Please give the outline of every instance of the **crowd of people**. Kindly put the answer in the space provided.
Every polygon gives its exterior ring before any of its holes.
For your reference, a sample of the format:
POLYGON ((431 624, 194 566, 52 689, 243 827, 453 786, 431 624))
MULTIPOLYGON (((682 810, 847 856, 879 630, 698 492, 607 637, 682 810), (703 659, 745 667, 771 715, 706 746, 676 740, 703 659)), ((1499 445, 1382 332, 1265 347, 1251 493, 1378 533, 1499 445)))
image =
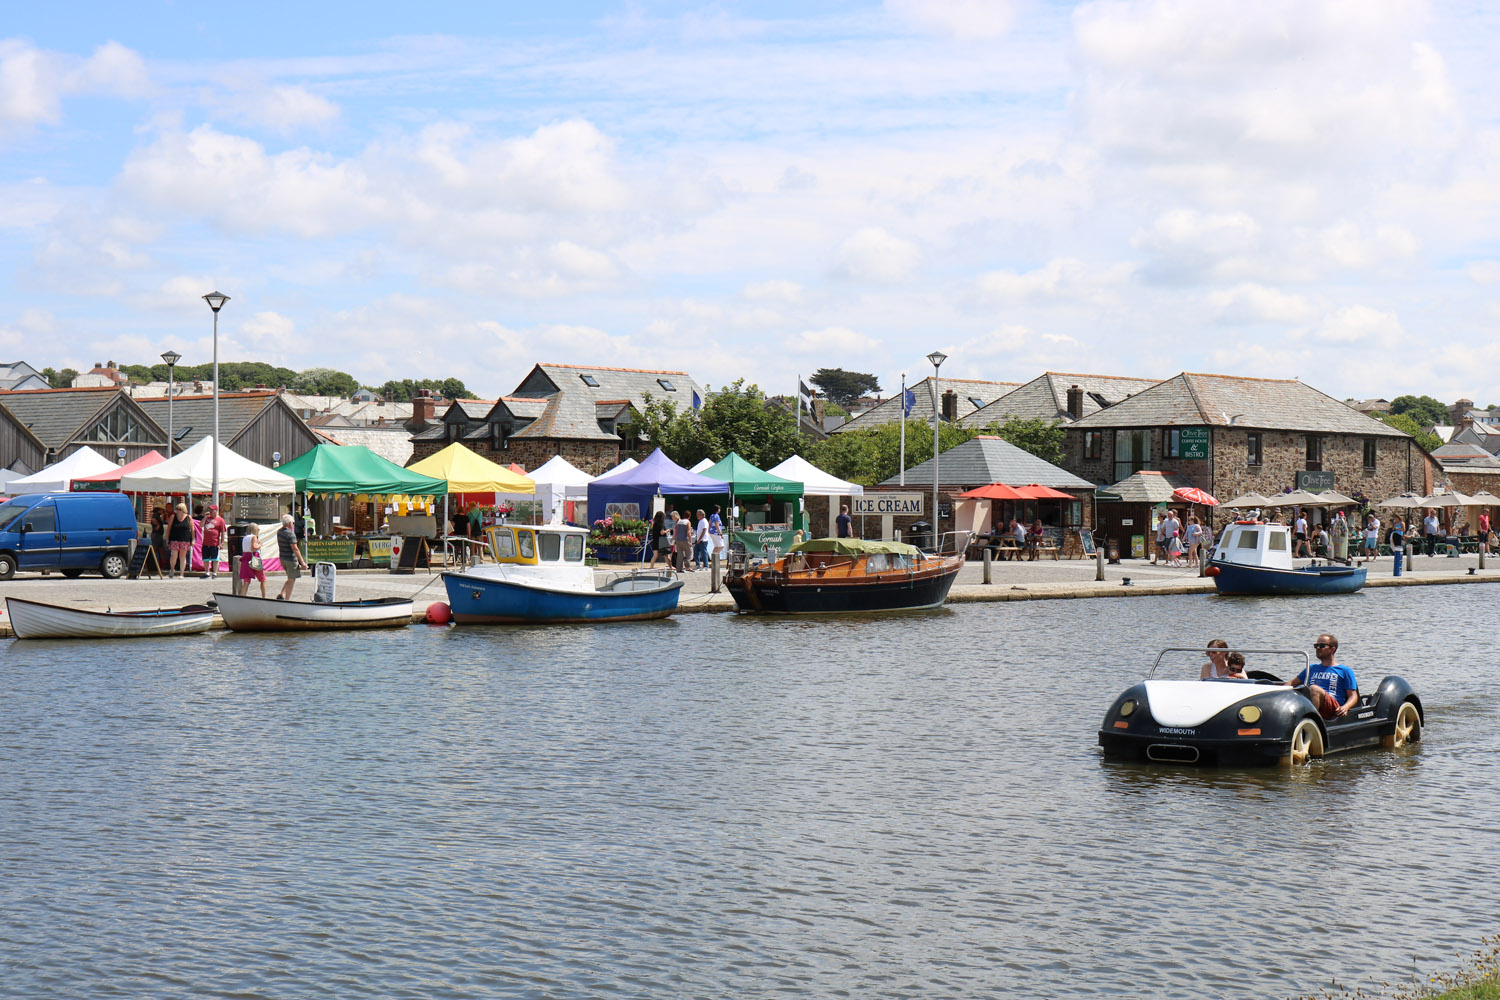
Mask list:
MULTIPOLYGON (((217 579, 228 527, 217 506, 197 504, 190 515, 184 500, 172 504, 156 506, 151 512, 147 531, 150 545, 163 574, 169 578, 182 578, 194 572, 194 551, 199 550, 203 575, 209 579, 217 579)), ((276 535, 278 554, 286 578, 277 600, 290 600, 297 579, 310 568, 301 551, 300 543, 306 536, 306 522, 302 517, 289 512, 282 515, 276 535)), ((258 532, 246 531, 240 541, 238 576, 241 591, 248 591, 251 580, 259 581, 261 597, 267 597, 265 573, 258 532)))
POLYGON ((727 551, 727 535, 719 506, 714 506, 711 514, 702 509, 694 511, 658 511, 652 518, 649 537, 652 556, 651 567, 663 564, 678 573, 692 572, 709 568, 713 552, 723 560, 727 551))
POLYGON ((1196 513, 1188 513, 1184 519, 1175 509, 1169 508, 1158 523, 1151 561, 1154 566, 1160 557, 1164 565, 1180 567, 1198 565, 1201 554, 1211 549, 1213 544, 1213 535, 1209 526, 1200 521, 1196 513))

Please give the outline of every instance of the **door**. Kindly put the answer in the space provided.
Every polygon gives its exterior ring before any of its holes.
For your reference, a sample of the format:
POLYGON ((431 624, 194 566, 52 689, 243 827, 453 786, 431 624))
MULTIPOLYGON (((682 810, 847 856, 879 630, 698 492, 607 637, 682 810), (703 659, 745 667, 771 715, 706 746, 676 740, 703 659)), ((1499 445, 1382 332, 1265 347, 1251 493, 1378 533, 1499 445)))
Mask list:
POLYGON ((20 550, 18 554, 18 567, 24 569, 57 568, 59 563, 60 540, 57 529, 56 507, 53 501, 44 501, 30 508, 21 518, 20 550))

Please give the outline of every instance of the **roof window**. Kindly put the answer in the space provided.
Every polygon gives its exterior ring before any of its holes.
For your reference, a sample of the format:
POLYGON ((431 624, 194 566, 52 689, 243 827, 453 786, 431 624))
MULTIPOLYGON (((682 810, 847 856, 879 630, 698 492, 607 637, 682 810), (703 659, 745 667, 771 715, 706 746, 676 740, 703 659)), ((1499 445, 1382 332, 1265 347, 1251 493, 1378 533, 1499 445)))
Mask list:
POLYGON ((967 398, 971 404, 977 409, 981 409, 986 405, 985 401, 978 397, 971 396, 967 398))
POLYGON ((672 383, 667 379, 661 378, 656 380, 661 387, 666 391, 671 392, 677 391, 672 383))
POLYGON ((600 384, 594 376, 581 373, 579 376, 585 385, 592 388, 597 388, 600 384))

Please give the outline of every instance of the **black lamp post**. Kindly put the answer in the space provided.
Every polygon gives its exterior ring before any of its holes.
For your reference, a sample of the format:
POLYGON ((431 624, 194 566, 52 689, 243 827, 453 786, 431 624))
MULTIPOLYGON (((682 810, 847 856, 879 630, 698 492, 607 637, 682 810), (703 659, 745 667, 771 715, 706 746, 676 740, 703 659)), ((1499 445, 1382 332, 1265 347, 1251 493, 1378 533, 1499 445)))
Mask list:
POLYGON ((169 366, 168 421, 168 440, 167 445, 169 459, 172 455, 173 435, 174 430, 173 411, 173 399, 175 395, 175 365, 180 359, 181 355, 170 350, 161 355, 162 360, 169 366))
POLYGON ((212 466, 212 503, 216 509, 219 505, 218 451, 219 447, 219 372, 217 342, 217 320, 219 311, 230 297, 215 291, 202 296, 214 313, 213 328, 213 443, 212 466))

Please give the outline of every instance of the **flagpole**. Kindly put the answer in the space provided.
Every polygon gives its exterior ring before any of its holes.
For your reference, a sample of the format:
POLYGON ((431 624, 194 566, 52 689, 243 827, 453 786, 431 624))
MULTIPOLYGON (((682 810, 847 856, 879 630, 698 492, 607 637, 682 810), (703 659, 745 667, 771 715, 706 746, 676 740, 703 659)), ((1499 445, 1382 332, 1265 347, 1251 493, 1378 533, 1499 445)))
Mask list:
POLYGON ((904 486, 905 463, 905 441, 906 405, 906 374, 903 370, 901 377, 900 407, 902 413, 900 435, 900 456, 899 460, 900 470, 899 484, 904 486))
POLYGON ((796 393, 797 404, 796 413, 796 425, 798 438, 802 437, 801 417, 802 389, 803 382, 798 372, 797 377, 798 383, 796 393))

